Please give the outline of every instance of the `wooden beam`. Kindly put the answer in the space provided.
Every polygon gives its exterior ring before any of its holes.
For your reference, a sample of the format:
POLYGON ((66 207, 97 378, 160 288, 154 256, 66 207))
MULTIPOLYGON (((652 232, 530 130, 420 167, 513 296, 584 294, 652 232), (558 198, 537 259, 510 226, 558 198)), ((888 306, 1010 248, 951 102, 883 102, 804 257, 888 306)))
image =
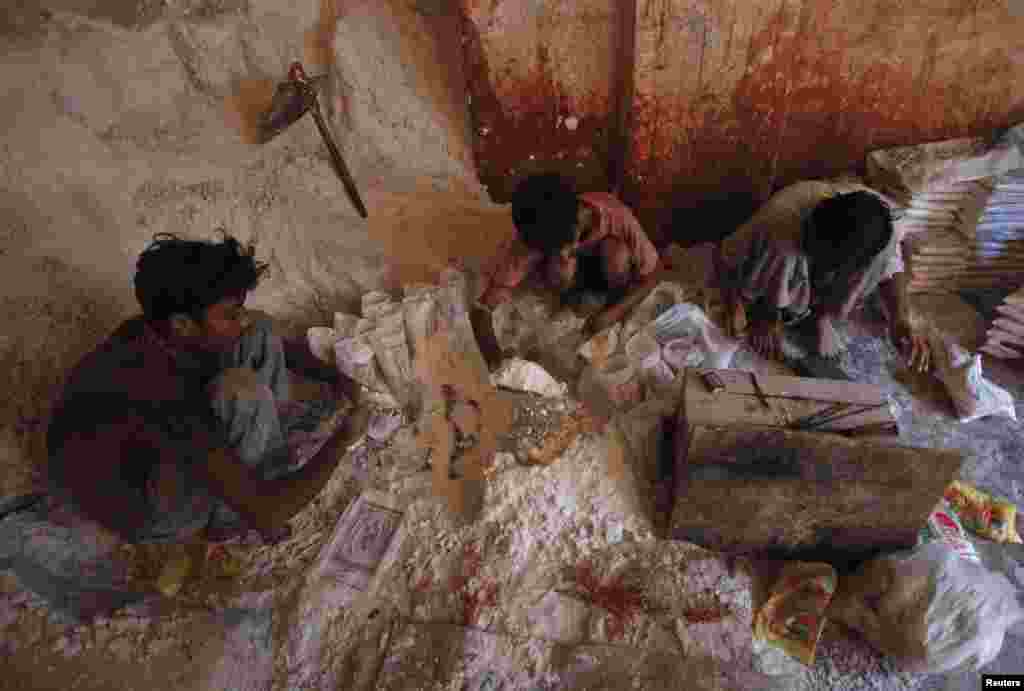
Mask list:
POLYGON ((614 107, 609 135, 608 180, 612 193, 621 198, 624 192, 625 172, 630 149, 636 58, 637 0, 615 0, 616 7, 615 36, 615 52, 612 78, 614 107))

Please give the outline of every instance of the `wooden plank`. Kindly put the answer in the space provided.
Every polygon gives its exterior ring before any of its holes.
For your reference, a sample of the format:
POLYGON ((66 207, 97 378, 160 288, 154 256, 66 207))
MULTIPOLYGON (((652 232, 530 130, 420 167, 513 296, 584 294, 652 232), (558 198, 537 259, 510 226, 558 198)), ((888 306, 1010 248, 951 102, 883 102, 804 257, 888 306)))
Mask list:
MULTIPOLYGON (((884 403, 888 400, 881 388, 873 385, 854 382, 826 380, 772 375, 774 376, 758 376, 758 381, 767 398, 799 398, 831 402, 843 401, 863 405, 875 405, 884 403)), ((699 375, 705 372, 714 372, 723 379, 729 392, 742 395, 752 395, 756 394, 750 374, 739 370, 692 369, 687 371, 688 378, 691 372, 699 384, 699 375)))
POLYGON ((947 485, 958 476, 964 460, 958 451, 907 448, 879 442, 845 439, 836 435, 735 427, 719 428, 698 426, 689 430, 684 452, 677 452, 675 503, 669 537, 694 542, 713 550, 765 558, 805 558, 812 553, 825 562, 838 563, 863 558, 866 554, 912 547, 922 526, 947 485))
POLYGON ((733 370, 688 370, 686 374, 682 425, 745 425, 753 427, 785 427, 820 413, 839 402, 853 403, 852 408, 844 413, 851 413, 821 426, 820 431, 843 432, 869 426, 895 423, 887 399, 878 387, 841 381, 811 380, 793 377, 758 377, 768 408, 761 404, 749 373, 733 370), (719 393, 709 392, 700 375, 710 371, 718 375, 725 384, 725 389, 719 393), (856 411, 862 406, 880 406, 870 410, 856 411))

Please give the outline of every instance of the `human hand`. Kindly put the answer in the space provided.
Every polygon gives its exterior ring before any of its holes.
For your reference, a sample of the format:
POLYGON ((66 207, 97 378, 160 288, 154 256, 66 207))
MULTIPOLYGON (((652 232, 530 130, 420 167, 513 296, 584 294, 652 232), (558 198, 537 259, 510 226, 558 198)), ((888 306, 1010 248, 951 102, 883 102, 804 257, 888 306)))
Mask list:
POLYGON ((782 360, 782 333, 781 322, 765 319, 752 322, 749 331, 749 342, 753 350, 759 355, 769 360, 782 360))
POLYGON ((748 325, 745 306, 738 300, 734 300, 729 303, 729 307, 726 318, 727 322, 727 333, 730 338, 737 339, 746 331, 748 325))
POLYGON ((915 331, 908 321, 900 320, 893 322, 890 329, 891 338, 893 343, 907 361, 911 371, 927 372, 931 369, 932 359, 931 349, 927 337, 915 331))

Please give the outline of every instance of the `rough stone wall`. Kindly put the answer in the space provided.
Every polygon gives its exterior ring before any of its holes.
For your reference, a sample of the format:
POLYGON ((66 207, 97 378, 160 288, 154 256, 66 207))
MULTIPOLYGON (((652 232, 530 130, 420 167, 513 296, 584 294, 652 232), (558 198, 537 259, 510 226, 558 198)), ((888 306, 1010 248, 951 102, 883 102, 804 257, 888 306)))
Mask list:
POLYGON ((233 0, 176 0, 165 3, 56 0, 45 7, 22 1, 0 10, 0 82, 4 106, 0 111, 0 300, 4 323, 0 336, 0 496, 24 489, 30 484, 29 460, 39 461, 46 413, 67 369, 137 308, 130 286, 136 257, 158 231, 213 238, 217 226, 257 246, 257 256, 271 263, 271 275, 249 302, 294 325, 316 322, 387 280, 385 254, 413 245, 420 249, 414 263, 435 265, 455 250, 434 244, 429 255, 401 236, 445 235, 451 215, 462 209, 461 223, 489 225, 492 239, 509 230, 506 212, 486 201, 474 175, 453 16, 436 4, 400 0, 355 3, 337 26, 335 56, 337 95, 328 104, 337 139, 371 214, 368 222, 358 217, 334 174, 315 126, 308 117, 263 147, 246 146, 226 124, 222 104, 237 78, 282 79, 291 60, 302 58, 303 32, 314 23, 320 4, 233 0))
MULTIPOLYGON (((830 175, 862 162, 867 150, 980 133, 1016 122, 1024 115, 1024 16, 1018 0, 909 0, 637 0, 636 64, 631 155, 626 169, 630 201, 647 211, 724 192, 763 198, 774 188, 805 176, 830 175)), ((615 47, 613 27, 621 0, 493 0, 461 0, 475 125, 475 143, 483 181, 504 192, 527 167, 554 167, 577 172, 583 186, 602 184, 590 171, 601 169, 608 122, 615 47), (563 127, 568 114, 582 118, 576 131, 563 127)))

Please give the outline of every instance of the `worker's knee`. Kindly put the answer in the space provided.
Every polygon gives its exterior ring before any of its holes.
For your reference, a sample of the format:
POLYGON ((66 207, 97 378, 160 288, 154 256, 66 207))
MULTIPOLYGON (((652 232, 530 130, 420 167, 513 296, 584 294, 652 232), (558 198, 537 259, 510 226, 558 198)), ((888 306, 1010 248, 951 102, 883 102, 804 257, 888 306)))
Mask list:
POLYGON ((221 372, 209 385, 209 392, 211 399, 215 402, 242 401, 273 401, 274 397, 271 391, 255 371, 248 367, 238 367, 227 369, 221 372))
POLYGON ((549 260, 546 267, 547 279, 550 286, 555 289, 561 291, 567 290, 574 285, 577 268, 577 259, 574 257, 564 258, 560 256, 552 256, 549 260))
POLYGON ((604 273, 610 288, 617 289, 625 287, 631 280, 631 255, 628 248, 624 242, 616 238, 608 238, 602 244, 602 256, 604 273))

